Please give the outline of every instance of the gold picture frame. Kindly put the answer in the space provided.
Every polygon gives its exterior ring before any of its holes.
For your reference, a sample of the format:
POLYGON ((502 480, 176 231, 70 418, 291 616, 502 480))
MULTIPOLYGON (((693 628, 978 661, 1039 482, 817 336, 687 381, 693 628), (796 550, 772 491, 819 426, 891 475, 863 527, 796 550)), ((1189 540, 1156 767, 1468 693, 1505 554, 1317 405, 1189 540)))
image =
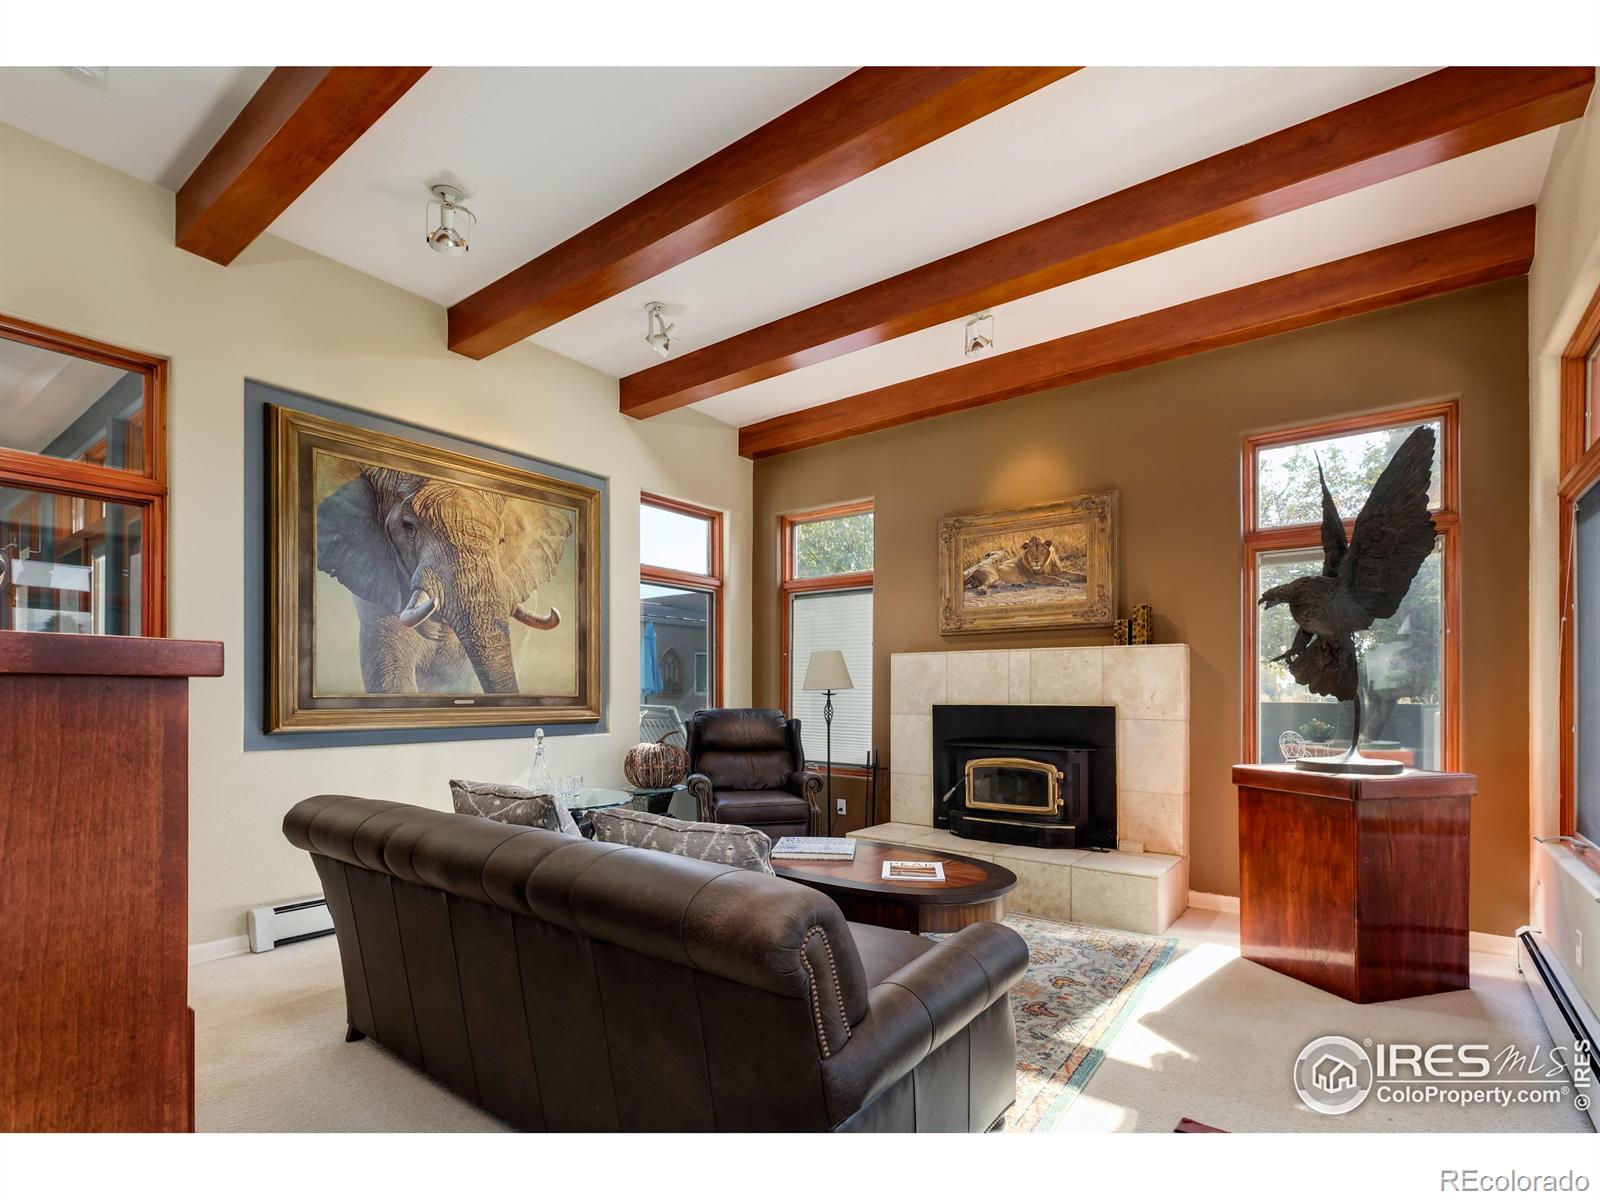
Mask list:
POLYGON ((275 405, 269 407, 269 675, 268 732, 406 729, 592 722, 602 719, 601 492, 583 484, 275 405))
POLYGON ((1118 492, 1107 490, 1053 502, 941 519, 939 533, 941 603, 940 632, 945 634, 1049 628, 1105 626, 1114 622, 1118 601, 1117 558, 1118 492))

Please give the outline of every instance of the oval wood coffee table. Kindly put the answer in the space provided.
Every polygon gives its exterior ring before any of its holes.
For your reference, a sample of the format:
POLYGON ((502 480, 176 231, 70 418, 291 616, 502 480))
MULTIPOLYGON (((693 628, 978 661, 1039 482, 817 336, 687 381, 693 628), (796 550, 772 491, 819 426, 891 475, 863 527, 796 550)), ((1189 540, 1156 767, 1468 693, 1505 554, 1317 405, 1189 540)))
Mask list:
POLYGON ((995 863, 956 854, 857 839, 854 859, 850 862, 807 860, 771 863, 777 876, 816 888, 835 900, 847 920, 919 933, 956 931, 978 921, 999 921, 1005 913, 1004 897, 1016 886, 1016 875, 995 863), (942 882, 887 881, 882 878, 882 863, 888 860, 942 862, 945 878, 942 882))

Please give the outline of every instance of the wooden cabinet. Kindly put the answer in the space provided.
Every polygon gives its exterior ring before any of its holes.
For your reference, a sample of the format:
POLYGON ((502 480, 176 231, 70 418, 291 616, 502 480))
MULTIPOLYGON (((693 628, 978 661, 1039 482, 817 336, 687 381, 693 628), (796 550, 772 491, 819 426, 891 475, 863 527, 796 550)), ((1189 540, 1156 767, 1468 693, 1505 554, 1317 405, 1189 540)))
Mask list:
POLYGON ((189 677, 222 675, 222 645, 153 639, 0 632, 0 1131, 176 1131, 193 1129, 193 1025, 187 1005, 187 718, 189 677))
POLYGON ((1476 776, 1411 770, 1392 776, 1318 775, 1283 765, 1233 767, 1233 779, 1239 790, 1241 954, 1245 957, 1359 1004, 1468 988, 1469 803, 1476 790, 1476 776))

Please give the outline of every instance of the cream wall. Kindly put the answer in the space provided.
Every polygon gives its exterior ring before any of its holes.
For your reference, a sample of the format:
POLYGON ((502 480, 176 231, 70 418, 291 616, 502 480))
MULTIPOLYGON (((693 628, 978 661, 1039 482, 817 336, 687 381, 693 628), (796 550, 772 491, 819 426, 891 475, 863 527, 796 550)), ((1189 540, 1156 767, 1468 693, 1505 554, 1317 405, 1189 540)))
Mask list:
POLYGON ((298 799, 322 791, 349 792, 448 808, 448 778, 510 779, 527 764, 527 739, 244 753, 243 744, 244 581, 241 555, 244 379, 251 378, 605 476, 609 484, 609 733, 559 738, 551 744, 557 768, 596 784, 619 783, 622 754, 636 740, 638 500, 641 489, 690 500, 727 511, 726 701, 749 703, 751 463, 738 457, 734 429, 687 411, 639 423, 619 415, 616 380, 526 343, 479 363, 447 352, 443 308, 269 236, 224 269, 173 247, 173 195, 0 124, 0 226, 37 233, 0 240, 0 312, 170 358, 169 429, 171 512, 169 589, 173 637, 223 640, 228 669, 223 679, 194 681, 191 696, 190 943, 207 943, 243 934, 245 907, 318 890, 308 858, 280 835, 282 814, 298 799))
MULTIPOLYGON (((1600 286, 1600 106, 1592 99, 1586 117, 1561 130, 1538 206, 1536 253, 1529 279, 1530 425, 1530 828, 1535 838, 1559 834, 1559 595, 1558 591, 1559 359, 1587 303, 1600 286)), ((1533 843, 1533 919, 1593 1007, 1600 1010, 1600 954, 1591 949, 1582 968, 1577 966, 1574 934, 1582 928, 1587 946, 1600 946, 1600 909, 1581 880, 1586 871, 1564 849, 1533 843)))

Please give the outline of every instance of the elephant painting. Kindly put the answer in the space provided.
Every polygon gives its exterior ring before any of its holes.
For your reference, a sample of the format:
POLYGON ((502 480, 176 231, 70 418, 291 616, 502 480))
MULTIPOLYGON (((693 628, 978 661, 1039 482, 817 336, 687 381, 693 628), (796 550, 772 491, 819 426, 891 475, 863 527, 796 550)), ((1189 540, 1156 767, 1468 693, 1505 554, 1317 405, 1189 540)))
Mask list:
POLYGON ((515 695, 521 693, 512 638, 514 621, 542 634, 557 628, 564 618, 558 607, 539 608, 535 595, 555 577, 574 534, 575 511, 445 479, 365 464, 316 505, 316 567, 350 591, 358 617, 360 674, 367 694, 458 694, 515 695))
POLYGON ((604 481, 596 476, 423 430, 407 437, 395 428, 350 423, 319 412, 269 404, 269 682, 264 726, 267 733, 432 729, 600 722, 604 717, 604 481))

